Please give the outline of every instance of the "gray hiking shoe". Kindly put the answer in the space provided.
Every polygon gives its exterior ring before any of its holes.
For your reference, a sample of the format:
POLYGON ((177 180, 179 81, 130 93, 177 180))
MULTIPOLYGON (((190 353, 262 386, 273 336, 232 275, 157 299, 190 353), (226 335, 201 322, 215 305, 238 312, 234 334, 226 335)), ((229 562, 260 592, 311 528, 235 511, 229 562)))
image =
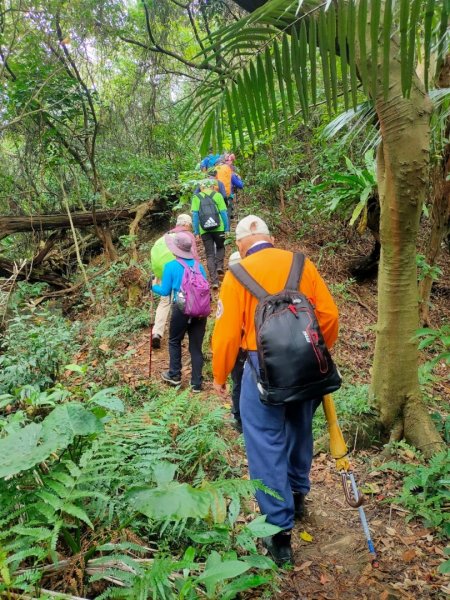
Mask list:
POLYGON ((181 377, 179 377, 171 376, 169 371, 164 371, 166 372, 161 373, 161 378, 167 383, 173 386, 179 386, 181 383, 181 377))

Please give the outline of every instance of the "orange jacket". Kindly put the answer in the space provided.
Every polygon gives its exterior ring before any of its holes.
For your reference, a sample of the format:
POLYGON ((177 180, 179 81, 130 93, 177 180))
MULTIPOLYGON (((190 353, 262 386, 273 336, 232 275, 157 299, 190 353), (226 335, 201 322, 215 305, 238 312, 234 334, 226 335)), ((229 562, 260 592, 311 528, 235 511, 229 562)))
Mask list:
MULTIPOLYGON (((230 272, 226 272, 221 288, 212 340, 213 359, 212 364, 214 379, 218 384, 224 384, 235 363, 240 347, 249 350, 257 350, 254 320, 254 315, 258 300, 247 291, 230 272)), ((312 262, 306 258, 300 289, 312 303, 327 346, 330 349, 338 337, 338 310, 326 285, 312 262)), ((276 293, 284 289, 292 262, 292 252, 273 248, 268 248, 251 254, 240 263, 269 293, 276 293)))
POLYGON ((230 166, 225 164, 222 164, 216 167, 216 176, 218 180, 222 182, 225 188, 227 196, 228 198, 231 194, 232 190, 232 178, 233 172, 230 166))

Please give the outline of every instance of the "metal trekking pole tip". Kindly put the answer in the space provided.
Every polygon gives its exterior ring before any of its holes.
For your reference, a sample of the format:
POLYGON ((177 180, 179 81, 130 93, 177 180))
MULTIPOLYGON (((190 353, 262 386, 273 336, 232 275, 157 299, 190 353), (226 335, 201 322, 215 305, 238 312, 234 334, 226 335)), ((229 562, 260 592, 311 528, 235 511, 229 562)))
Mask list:
MULTIPOLYGON (((358 511, 361 523, 366 539, 369 552, 372 558, 371 563, 372 568, 378 568, 379 564, 376 551, 372 540, 370 531, 364 509, 362 506, 358 506, 358 511)), ((355 479, 354 475, 350 472, 348 475, 349 482, 350 481, 354 497, 357 497, 359 493, 355 479)))
POLYGON ((370 538, 367 542, 368 544, 369 552, 372 556, 371 564, 372 568, 376 569, 380 567, 379 560, 378 562, 377 554, 372 541, 370 538))

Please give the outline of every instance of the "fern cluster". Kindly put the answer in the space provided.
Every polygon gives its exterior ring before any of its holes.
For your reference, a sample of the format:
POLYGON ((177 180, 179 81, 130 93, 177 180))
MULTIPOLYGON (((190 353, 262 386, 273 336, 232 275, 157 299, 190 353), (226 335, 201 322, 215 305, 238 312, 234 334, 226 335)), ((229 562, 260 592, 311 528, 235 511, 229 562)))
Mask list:
MULTIPOLYGON (((139 410, 116 417, 108 416, 103 432, 74 439, 64 451, 52 455, 42 462, 3 481, 0 492, 0 592, 13 589, 30 591, 52 569, 63 568, 65 560, 73 556, 83 556, 86 582, 89 575, 93 584, 100 580, 108 582, 109 587, 100 597, 134 598, 143 597, 178 598, 178 584, 186 587, 186 598, 196 598, 205 559, 216 546, 226 558, 236 545, 247 551, 255 552, 254 536, 272 531, 273 526, 261 522, 255 529, 239 526, 239 534, 235 530, 242 499, 251 495, 260 484, 240 479, 227 479, 231 471, 225 457, 230 448, 218 433, 223 424, 223 410, 191 397, 187 392, 168 391, 154 398, 139 410), (197 547, 198 562, 189 556, 179 559, 181 551, 193 542, 197 547)), ((246 583, 250 586, 267 582, 267 575, 242 575, 251 569, 272 570, 271 561, 255 565, 238 560, 237 555, 229 575, 217 580, 212 589, 243 577, 258 577, 246 583)))
POLYGON ((95 328, 93 340, 94 344, 98 344, 103 340, 108 340, 111 344, 115 340, 123 340, 126 335, 144 327, 148 326, 149 320, 149 313, 147 308, 136 308, 130 307, 123 309, 117 307, 113 307, 113 311, 98 322, 95 328))
POLYGON ((393 470, 406 475, 403 482, 403 487, 400 494, 394 500, 407 508, 411 513, 409 519, 416 517, 422 518, 426 526, 435 527, 445 536, 450 539, 450 449, 435 454, 426 464, 407 464, 395 462, 390 462, 383 465, 382 470, 393 470))
POLYGON ((8 323, 8 328, 0 345, 2 352, 0 359, 0 393, 11 393, 15 389, 26 384, 45 386, 52 385, 56 380, 63 365, 67 363, 76 346, 75 337, 79 327, 78 323, 72 323, 58 315, 47 311, 41 311, 27 315, 14 316, 8 323))

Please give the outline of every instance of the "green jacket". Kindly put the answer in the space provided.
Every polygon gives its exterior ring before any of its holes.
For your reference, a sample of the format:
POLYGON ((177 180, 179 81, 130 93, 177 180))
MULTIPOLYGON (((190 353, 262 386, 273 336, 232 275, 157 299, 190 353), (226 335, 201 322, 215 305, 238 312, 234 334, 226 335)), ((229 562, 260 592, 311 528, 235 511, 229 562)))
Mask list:
POLYGON ((193 219, 193 227, 195 235, 203 235, 204 233, 228 231, 229 227, 228 217, 226 204, 222 194, 211 189, 206 189, 193 196, 192 201, 191 208, 193 219), (199 214, 201 195, 203 194, 207 194, 211 196, 217 207, 220 217, 220 226, 207 232, 201 227, 199 220, 199 214))

